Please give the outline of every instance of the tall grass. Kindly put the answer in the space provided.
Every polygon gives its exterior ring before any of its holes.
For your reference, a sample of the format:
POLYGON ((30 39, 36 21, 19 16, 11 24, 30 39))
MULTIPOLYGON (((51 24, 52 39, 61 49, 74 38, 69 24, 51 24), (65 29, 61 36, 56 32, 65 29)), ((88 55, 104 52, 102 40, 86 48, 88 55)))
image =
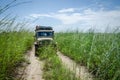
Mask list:
POLYGON ((24 61, 24 54, 31 46, 33 42, 33 37, 32 39, 33 33, 28 30, 24 29, 26 28, 23 28, 27 26, 25 22, 19 23, 16 21, 16 18, 11 18, 9 15, 3 16, 3 14, 6 10, 10 8, 12 3, 14 3, 14 1, 12 1, 12 2, 8 4, 3 7, 0 7, 0 80, 12 80, 14 78, 16 70, 15 68, 23 61, 24 61))
POLYGON ((55 49, 52 49, 54 48, 47 46, 49 47, 45 47, 41 48, 40 49, 39 55, 40 59, 44 61, 44 65, 43 72, 44 70, 43 74, 43 78, 46 80, 80 80, 76 78, 74 73, 71 72, 65 68, 66 67, 62 65, 61 61, 58 57, 56 53, 55 49))
POLYGON ((98 79, 103 80, 119 80, 120 78, 120 33, 94 33, 92 32, 88 33, 84 33, 72 32, 70 33, 60 33, 56 34, 56 39, 58 43, 59 50, 63 52, 66 55, 73 59, 79 64, 87 66, 87 67, 98 79))
POLYGON ((24 59, 24 54, 28 48, 30 48, 32 44, 33 41, 31 37, 32 33, 23 31, 19 31, 21 32, 8 32, 0 33, 0 80, 8 80, 13 78, 14 76, 14 72, 16 71, 15 69, 24 59))

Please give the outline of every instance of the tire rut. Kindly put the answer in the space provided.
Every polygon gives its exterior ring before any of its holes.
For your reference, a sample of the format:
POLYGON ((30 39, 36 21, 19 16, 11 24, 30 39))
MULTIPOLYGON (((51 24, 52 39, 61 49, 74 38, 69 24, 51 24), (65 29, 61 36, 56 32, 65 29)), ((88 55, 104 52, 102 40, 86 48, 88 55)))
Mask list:
POLYGON ((32 50, 28 51, 26 56, 25 54, 25 59, 29 61, 27 62, 30 63, 26 66, 22 66, 26 68, 23 70, 22 77, 18 80, 44 80, 42 77, 43 72, 42 71, 43 66, 43 62, 40 61, 38 57, 35 56, 35 51, 34 47, 32 47, 32 50))
POLYGON ((93 80, 93 78, 92 74, 90 74, 85 66, 81 66, 76 63, 76 62, 72 60, 68 57, 64 55, 60 52, 58 50, 57 54, 62 61, 63 65, 66 65, 64 66, 70 70, 70 71, 74 72, 76 77, 80 78, 82 80, 93 80))

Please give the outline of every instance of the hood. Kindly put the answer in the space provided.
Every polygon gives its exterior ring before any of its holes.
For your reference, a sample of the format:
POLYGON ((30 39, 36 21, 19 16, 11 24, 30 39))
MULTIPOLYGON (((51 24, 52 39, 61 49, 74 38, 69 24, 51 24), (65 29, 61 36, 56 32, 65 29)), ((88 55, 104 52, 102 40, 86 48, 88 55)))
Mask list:
POLYGON ((51 38, 38 38, 37 40, 39 41, 46 40, 54 40, 51 38))

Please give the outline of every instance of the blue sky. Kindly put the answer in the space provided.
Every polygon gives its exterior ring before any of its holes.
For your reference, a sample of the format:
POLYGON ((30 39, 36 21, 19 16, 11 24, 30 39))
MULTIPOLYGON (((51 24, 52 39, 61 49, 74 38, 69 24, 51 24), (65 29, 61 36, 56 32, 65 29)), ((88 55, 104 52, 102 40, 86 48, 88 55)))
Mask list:
MULTIPOLYGON (((16 2, 11 5, 15 5, 20 3, 24 3, 14 7, 12 7, 4 13, 4 15, 11 14, 11 16, 17 16, 18 18, 18 22, 20 21, 27 20, 32 25, 29 27, 35 27, 35 25, 38 25, 53 26, 53 27, 57 32, 62 31, 77 29, 78 29, 81 31, 85 31, 91 28, 96 30, 97 31, 105 31, 107 27, 107 29, 112 29, 120 26, 120 0, 16 0, 16 2)), ((0 0, 0 7, 4 7, 7 4, 13 1, 14 0, 0 0)))

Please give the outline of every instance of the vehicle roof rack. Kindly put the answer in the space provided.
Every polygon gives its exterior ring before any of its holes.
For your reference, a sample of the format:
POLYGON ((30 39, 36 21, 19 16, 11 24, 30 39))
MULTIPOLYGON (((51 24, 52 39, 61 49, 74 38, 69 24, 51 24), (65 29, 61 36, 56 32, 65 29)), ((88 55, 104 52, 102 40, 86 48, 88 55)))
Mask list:
POLYGON ((53 30, 52 27, 48 26, 36 26, 36 30, 53 30))

